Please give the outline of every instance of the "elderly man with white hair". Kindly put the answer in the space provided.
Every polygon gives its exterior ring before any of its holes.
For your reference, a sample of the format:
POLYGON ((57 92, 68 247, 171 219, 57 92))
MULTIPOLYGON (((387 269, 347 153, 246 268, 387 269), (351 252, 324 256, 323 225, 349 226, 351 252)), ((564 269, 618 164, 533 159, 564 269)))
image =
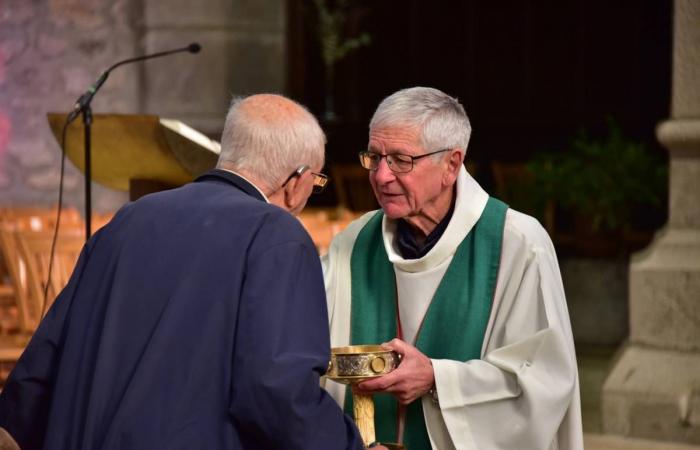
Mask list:
MULTIPOLYGON (((583 449, 576 360, 567 307, 555 252, 548 234, 535 219, 511 209, 487 194, 466 171, 463 165, 472 127, 460 102, 436 89, 418 87, 395 92, 380 104, 371 121, 368 148, 358 156, 382 209, 364 215, 336 237, 323 261, 333 346, 382 343, 402 355, 400 366, 390 374, 358 384, 359 392, 375 393, 377 438, 383 442, 402 441, 408 450, 491 449, 512 450, 583 449)), ((352 399, 344 385, 328 382, 326 388, 347 411, 352 399)))
POLYGON ((39 449, 233 449, 260 450, 363 449, 357 428, 318 383, 328 364, 330 351, 326 304, 320 261, 310 237, 291 214, 302 210, 313 189, 323 187, 327 180, 320 172, 324 162, 325 136, 313 116, 297 103, 278 95, 257 95, 235 101, 227 115, 218 167, 181 188, 149 195, 122 208, 108 225, 95 234, 86 245, 70 281, 54 303, 11 374, 0 397, 0 423, 24 450, 39 449))

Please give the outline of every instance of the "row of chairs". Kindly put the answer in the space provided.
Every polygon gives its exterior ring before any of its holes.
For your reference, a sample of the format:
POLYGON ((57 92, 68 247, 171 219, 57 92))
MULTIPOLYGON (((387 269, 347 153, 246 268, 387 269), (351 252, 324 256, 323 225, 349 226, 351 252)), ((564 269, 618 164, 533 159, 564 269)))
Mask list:
MULTIPOLYGON (((19 208, 0 208, 0 386, 28 342, 43 316, 68 281, 84 243, 84 223, 77 210, 69 208, 62 212, 49 282, 49 261, 57 215, 56 208, 19 208)), ((108 221, 111 216, 105 215, 93 219, 93 228, 97 229, 108 221)))
MULTIPOLYGON (((51 303, 68 281, 78 257, 84 241, 84 224, 76 209, 67 209, 62 212, 60 230, 57 238, 51 278, 47 290, 50 252, 56 220, 56 211, 52 209, 22 208, 0 208, 0 305, 5 308, 4 314, 0 314, 0 336, 19 332, 28 336, 33 332, 51 303), (45 289, 49 293, 44 300, 45 289)), ((306 210, 299 218, 312 237, 320 254, 325 253, 333 237, 359 215, 347 210, 306 210)), ((96 218, 94 225, 98 228, 109 220, 109 216, 96 218)))
POLYGON ((320 209, 306 208, 298 217, 311 237, 320 255, 327 253, 329 247, 333 237, 341 231, 351 222, 360 216, 362 213, 341 208, 335 209, 320 209))
MULTIPOLYGON (((62 212, 49 282, 50 253, 57 216, 55 208, 0 208, 0 388, 46 312, 69 279, 84 243, 84 223, 77 210, 69 208, 62 212)), ((333 237, 360 214, 344 209, 306 209, 299 218, 312 237, 320 254, 325 253, 333 237)), ((110 214, 93 218, 93 229, 97 230, 111 219, 110 214)))

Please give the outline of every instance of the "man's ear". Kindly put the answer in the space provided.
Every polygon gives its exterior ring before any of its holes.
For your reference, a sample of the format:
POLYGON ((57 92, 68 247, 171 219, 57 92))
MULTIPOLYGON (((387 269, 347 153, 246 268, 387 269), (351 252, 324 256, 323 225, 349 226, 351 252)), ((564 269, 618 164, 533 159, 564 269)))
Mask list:
POLYGON ((447 169, 444 173, 444 180, 445 184, 451 186, 455 181, 459 175, 460 170, 464 160, 464 151, 458 148, 451 151, 448 157, 445 161, 446 166, 447 169))
POLYGON ((300 205, 304 205, 306 203, 306 199, 304 195, 304 190, 301 182, 303 178, 310 175, 310 171, 307 170, 299 175, 294 177, 285 185, 283 190, 284 196, 283 202, 286 209, 293 213, 298 209, 300 205))

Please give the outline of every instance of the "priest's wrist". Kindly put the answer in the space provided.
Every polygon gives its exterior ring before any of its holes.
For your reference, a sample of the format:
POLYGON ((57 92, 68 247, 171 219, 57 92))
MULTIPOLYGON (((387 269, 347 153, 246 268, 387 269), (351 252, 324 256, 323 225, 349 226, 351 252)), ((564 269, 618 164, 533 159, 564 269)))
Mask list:
POLYGON ((432 362, 432 359, 430 359, 431 368, 432 376, 432 385, 426 393, 426 395, 429 395, 434 404, 439 405, 439 400, 435 381, 434 370, 432 362))
POLYGON ((429 389, 427 394, 431 397, 432 402, 437 405, 439 405, 439 398, 437 389, 435 384, 433 384, 433 386, 429 389))

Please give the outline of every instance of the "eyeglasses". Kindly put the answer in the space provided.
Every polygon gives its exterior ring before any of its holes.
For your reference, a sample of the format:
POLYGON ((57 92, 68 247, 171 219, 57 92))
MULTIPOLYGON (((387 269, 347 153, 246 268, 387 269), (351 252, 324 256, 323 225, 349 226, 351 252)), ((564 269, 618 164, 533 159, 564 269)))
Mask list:
POLYGON ((312 193, 317 194, 322 192, 325 188, 330 180, 328 176, 322 173, 318 173, 312 172, 313 177, 314 176, 312 193))
POLYGON ((382 158, 386 158, 387 165, 392 172, 397 173, 403 173, 410 172, 414 166, 414 161, 428 156, 451 150, 453 149, 442 149, 432 152, 415 156, 398 153, 387 154, 385 155, 369 151, 363 151, 359 153, 359 156, 362 167, 371 171, 376 171, 378 168, 382 158))
MULTIPOLYGON (((314 178, 313 181, 313 188, 312 193, 317 194, 323 191, 327 185, 330 180, 328 176, 322 173, 311 172, 314 178)), ((308 165, 302 165, 293 172, 285 181, 282 185, 282 187, 286 186, 289 181, 294 178, 303 175, 306 171, 310 169, 308 165)))

